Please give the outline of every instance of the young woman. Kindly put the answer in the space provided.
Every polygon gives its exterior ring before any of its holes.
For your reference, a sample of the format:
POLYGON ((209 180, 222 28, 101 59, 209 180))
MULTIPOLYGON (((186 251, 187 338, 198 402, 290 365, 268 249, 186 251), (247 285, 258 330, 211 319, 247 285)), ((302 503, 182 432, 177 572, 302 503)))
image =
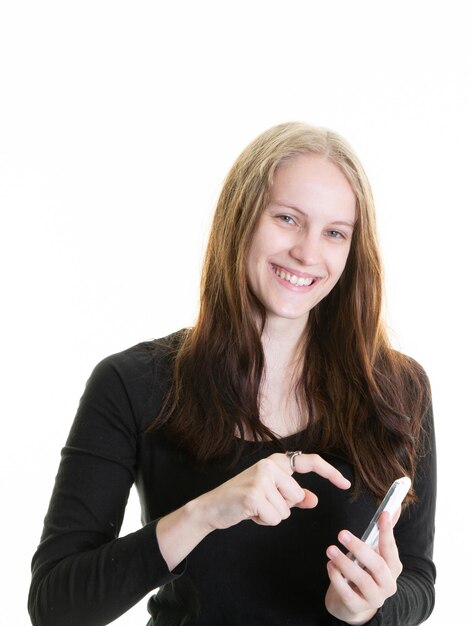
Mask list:
POLYGON ((335 132, 290 122, 268 130, 245 149, 228 174, 217 206, 203 270, 200 312, 195 326, 159 340, 145 342, 103 360, 94 370, 88 382, 63 454, 40 545, 33 559, 29 611, 36 626, 102 626, 117 618, 153 589, 160 588, 149 602, 150 625, 328 625, 332 624, 415 625, 427 619, 433 608, 435 571, 432 559, 436 479, 433 427, 429 383, 420 365, 390 348, 381 315, 382 275, 371 192, 364 172, 352 149, 335 132), (392 481, 408 474, 413 486, 397 522, 384 513, 380 519, 380 542, 375 551, 359 539, 392 481), (143 528, 130 535, 118 538, 129 490, 135 481, 141 499, 143 528))

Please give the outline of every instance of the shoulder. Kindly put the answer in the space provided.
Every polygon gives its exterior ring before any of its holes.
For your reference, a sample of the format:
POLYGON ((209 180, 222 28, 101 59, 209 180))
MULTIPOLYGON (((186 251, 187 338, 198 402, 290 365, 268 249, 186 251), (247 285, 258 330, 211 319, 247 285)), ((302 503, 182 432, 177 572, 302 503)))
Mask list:
POLYGON ((387 373, 390 377, 390 384, 393 385, 400 381, 409 392, 418 391, 426 395, 430 395, 430 382, 425 369, 419 362, 410 356, 396 350, 391 350, 389 359, 386 367, 387 373))
POLYGON ((432 409, 431 386, 428 376, 423 366, 413 358, 396 350, 387 350, 377 361, 375 369, 375 377, 384 401, 392 408, 396 415, 400 415, 408 421, 411 434, 414 438, 419 437, 419 433, 432 418, 432 409))
POLYGON ((401 409, 410 421, 410 427, 419 447, 418 441, 423 445, 427 446, 427 441, 434 429, 433 420, 432 396, 431 385, 428 375, 423 365, 413 358, 398 351, 393 351, 393 371, 388 379, 389 391, 392 396, 400 395, 403 401, 401 409))
POLYGON ((172 359, 187 331, 183 329, 164 337, 143 341, 123 350, 104 357, 94 368, 86 384, 86 392, 88 396, 99 395, 124 399, 129 403, 136 420, 142 429, 151 416, 153 417, 167 387, 172 374, 172 359))
POLYGON ((94 368, 94 372, 108 372, 113 371, 128 381, 139 379, 147 376, 154 371, 166 366, 171 360, 172 356, 178 348, 186 329, 181 330, 161 338, 143 341, 123 350, 104 357, 94 368))

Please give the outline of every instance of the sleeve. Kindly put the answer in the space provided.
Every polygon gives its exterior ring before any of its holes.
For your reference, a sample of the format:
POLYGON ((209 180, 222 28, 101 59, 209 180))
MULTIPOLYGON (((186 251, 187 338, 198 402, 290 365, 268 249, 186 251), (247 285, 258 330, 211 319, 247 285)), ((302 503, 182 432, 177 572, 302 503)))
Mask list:
POLYGON ((32 560, 32 580, 29 593, 28 606, 33 626, 102 626, 116 619, 152 590, 176 578, 180 572, 171 573, 159 550, 155 529, 157 520, 126 536, 118 538, 130 489, 137 469, 137 425, 125 384, 120 373, 118 354, 105 359, 97 365, 88 381, 62 455, 39 546, 32 560))
MULTIPOLYGON (((403 570, 397 581, 397 592, 387 600, 374 617, 368 622, 366 626, 417 626, 429 617, 434 607, 436 570, 432 559, 434 538, 437 478, 436 467, 436 452, 434 426, 432 406, 430 408, 424 423, 423 435, 425 444, 423 453, 418 463, 414 483, 417 500, 404 510, 395 528, 395 537, 403 566, 403 570)), ((332 626, 346 626, 345 622, 333 619, 332 626)))

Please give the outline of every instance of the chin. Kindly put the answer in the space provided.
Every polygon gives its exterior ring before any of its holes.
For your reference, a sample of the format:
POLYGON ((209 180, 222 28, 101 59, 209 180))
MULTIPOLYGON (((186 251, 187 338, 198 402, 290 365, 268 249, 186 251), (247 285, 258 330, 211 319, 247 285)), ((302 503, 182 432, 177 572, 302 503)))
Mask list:
POLYGON ((277 310, 267 310, 267 315, 273 319, 280 319, 293 322, 298 322, 302 320, 307 320, 309 315, 310 309, 301 311, 283 310, 279 309, 277 310))

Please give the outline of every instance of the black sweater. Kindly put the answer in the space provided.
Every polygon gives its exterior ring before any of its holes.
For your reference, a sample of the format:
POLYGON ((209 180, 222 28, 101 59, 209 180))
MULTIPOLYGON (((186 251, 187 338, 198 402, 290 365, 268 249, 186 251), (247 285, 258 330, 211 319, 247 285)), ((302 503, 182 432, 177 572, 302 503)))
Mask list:
MULTIPOLYGON (((324 599, 328 583, 325 549, 331 544, 338 544, 337 533, 345 527, 360 537, 377 507, 374 498, 364 490, 357 501, 315 474, 295 475, 299 483, 319 495, 319 505, 311 510, 293 509, 291 516, 276 527, 264 527, 247 520, 227 530, 213 532, 200 543, 174 572, 170 572, 160 552, 155 530, 157 520, 197 496, 207 492, 274 451, 271 444, 245 443, 240 463, 230 470, 212 463, 198 468, 160 432, 148 435, 144 431, 157 413, 169 379, 168 348, 175 336, 163 340, 146 342, 104 359, 96 366, 85 388, 62 458, 39 546, 33 558, 29 610, 34 626, 101 626, 113 621, 154 589, 161 588, 149 601, 150 625, 232 625, 307 626, 343 624, 326 613, 324 599), (129 491, 134 481, 140 497, 143 527, 130 535, 118 538, 129 491)), ((405 509, 394 531, 404 569, 398 579, 398 592, 388 600, 369 624, 393 626, 417 625, 428 617, 433 608, 435 571, 432 559, 436 480, 432 414, 428 414, 429 452, 420 462, 414 485, 419 502, 405 509)), ((352 481, 352 467, 335 455, 322 455, 352 481)), ((285 439, 287 448, 315 452, 302 447, 302 433, 285 439)))

